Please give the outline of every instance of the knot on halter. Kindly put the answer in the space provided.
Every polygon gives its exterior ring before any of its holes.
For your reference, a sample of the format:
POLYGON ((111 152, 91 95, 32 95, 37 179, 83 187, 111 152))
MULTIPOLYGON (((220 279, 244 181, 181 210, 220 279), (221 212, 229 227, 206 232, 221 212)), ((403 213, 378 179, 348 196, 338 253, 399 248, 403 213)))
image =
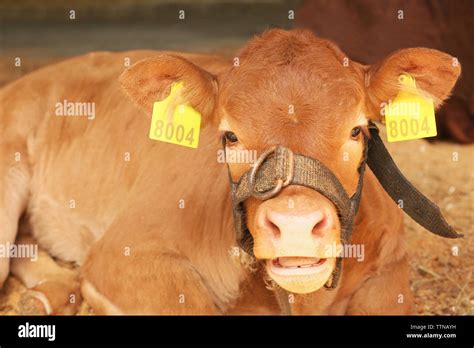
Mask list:
POLYGON ((282 189, 290 184, 294 175, 294 157, 293 153, 290 149, 280 146, 273 146, 261 154, 261 155, 253 165, 249 175, 249 184, 252 197, 262 200, 266 200, 278 194, 282 189), (263 173, 262 166, 272 155, 275 162, 275 166, 272 166, 275 170, 273 174, 274 175, 263 173), (265 186, 271 185, 269 189, 265 186), (259 180, 257 182, 257 176, 259 176, 259 180))

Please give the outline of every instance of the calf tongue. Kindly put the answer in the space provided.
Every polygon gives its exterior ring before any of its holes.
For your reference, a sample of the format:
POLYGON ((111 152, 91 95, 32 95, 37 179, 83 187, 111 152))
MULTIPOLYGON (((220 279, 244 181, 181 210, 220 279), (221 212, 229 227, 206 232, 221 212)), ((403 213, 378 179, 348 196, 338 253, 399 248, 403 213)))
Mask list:
POLYGON ((309 265, 315 264, 319 262, 320 260, 319 258, 301 257, 279 257, 277 260, 280 265, 284 267, 293 267, 309 265))

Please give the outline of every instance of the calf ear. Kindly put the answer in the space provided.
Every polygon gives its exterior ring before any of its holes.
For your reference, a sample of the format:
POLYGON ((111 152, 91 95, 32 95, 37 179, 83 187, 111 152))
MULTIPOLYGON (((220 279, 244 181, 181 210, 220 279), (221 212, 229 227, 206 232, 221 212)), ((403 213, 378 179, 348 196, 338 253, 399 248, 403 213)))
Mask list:
POLYGON ((457 59, 447 54, 434 49, 420 48, 411 48, 399 50, 390 55, 379 63, 368 68, 365 72, 365 83, 367 90, 367 97, 366 101, 367 115, 371 118, 377 120, 381 120, 381 112, 382 104, 394 99, 400 91, 399 76, 403 74, 409 74, 415 78, 418 91, 424 96, 432 98, 434 102, 435 108, 438 108, 446 98, 448 98, 461 72, 461 67, 457 59))
POLYGON ((214 107, 217 93, 217 81, 214 76, 184 58, 173 55, 162 55, 157 57, 141 60, 123 72, 119 78, 119 82, 128 95, 138 107, 151 117, 154 102, 165 99, 169 95, 172 84, 179 81, 184 83, 184 87, 182 92, 179 96, 179 102, 188 104, 195 108, 203 117, 203 121, 207 118, 211 117, 214 107))

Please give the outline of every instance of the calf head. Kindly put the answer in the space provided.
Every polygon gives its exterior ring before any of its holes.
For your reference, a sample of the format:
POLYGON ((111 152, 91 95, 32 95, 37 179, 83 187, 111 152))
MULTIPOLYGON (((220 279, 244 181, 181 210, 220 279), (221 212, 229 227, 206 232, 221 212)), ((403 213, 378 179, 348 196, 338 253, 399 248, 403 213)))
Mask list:
MULTIPOLYGON (((418 48, 399 50, 375 66, 365 66, 349 60, 333 43, 317 38, 309 31, 297 30, 290 31, 272 30, 250 41, 226 71, 214 76, 178 56, 165 56, 141 61, 122 74, 121 83, 135 102, 151 115, 152 103, 167 96, 171 82, 183 81, 185 86, 182 98, 203 114, 204 125, 218 127, 226 150, 237 154, 255 150, 259 157, 269 149, 276 147, 287 149, 288 153, 301 154, 323 163, 335 176, 349 197, 356 193, 367 140, 370 135, 367 128, 369 120, 381 120, 381 104, 396 97, 400 88, 398 80, 401 74, 409 74, 415 78, 420 91, 433 99, 437 108, 447 98, 460 73, 460 68, 455 59, 447 54, 432 49, 418 48)), ((251 248, 256 258, 265 261, 268 275, 284 289, 297 293, 308 293, 323 287, 332 277, 336 264, 338 245, 349 240, 341 240, 341 215, 335 203, 322 192, 300 185, 283 185, 275 194, 264 197, 252 196, 244 200, 245 220, 252 243, 251 248)), ((237 183, 251 168, 253 163, 228 163, 231 180, 237 183)), ((253 156, 239 156, 246 159, 253 156)))

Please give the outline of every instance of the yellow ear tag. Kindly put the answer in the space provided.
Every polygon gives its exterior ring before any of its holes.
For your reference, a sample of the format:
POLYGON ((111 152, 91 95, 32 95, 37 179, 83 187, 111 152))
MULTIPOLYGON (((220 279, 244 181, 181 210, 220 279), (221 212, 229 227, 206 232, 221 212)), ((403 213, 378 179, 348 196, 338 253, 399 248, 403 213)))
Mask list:
POLYGON ((388 141, 391 142, 423 138, 437 136, 433 99, 422 96, 417 90, 415 79, 411 75, 404 74, 399 76, 399 81, 402 87, 396 98, 385 105, 384 110, 388 141))
POLYGON ((154 103, 153 111, 149 135, 151 139, 193 148, 197 148, 199 140, 201 118, 201 114, 189 105, 184 104, 180 102, 181 91, 185 87, 181 81, 172 85, 170 93, 164 100, 154 103))

